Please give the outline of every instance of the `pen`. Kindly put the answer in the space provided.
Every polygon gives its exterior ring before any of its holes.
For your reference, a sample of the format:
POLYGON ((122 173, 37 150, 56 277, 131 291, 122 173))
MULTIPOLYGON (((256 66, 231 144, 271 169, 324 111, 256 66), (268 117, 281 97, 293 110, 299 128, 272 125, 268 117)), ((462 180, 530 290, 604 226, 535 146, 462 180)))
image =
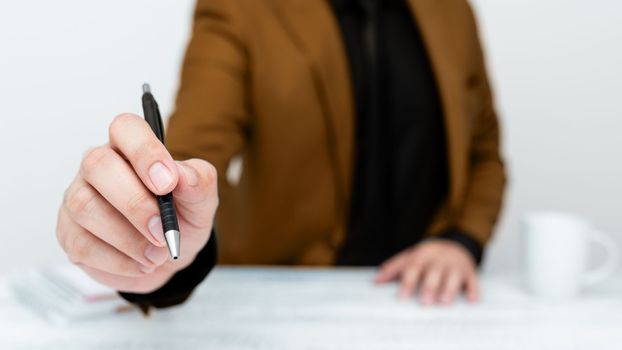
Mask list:
MULTIPOLYGON (((172 193, 160 196, 156 196, 159 206, 164 235, 170 255, 174 259, 178 259, 180 252, 180 235, 175 206, 172 193)), ((145 83, 143 86, 142 102, 145 119, 159 140, 164 144, 164 133, 162 120, 157 103, 151 92, 150 85, 145 83)))

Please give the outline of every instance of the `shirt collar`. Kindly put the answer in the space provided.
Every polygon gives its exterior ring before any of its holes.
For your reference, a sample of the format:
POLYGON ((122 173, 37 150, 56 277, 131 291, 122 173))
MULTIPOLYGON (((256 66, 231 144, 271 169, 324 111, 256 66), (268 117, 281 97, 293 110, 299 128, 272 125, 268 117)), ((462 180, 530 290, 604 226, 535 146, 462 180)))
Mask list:
POLYGON ((357 4, 358 0, 330 0, 334 9, 339 10, 341 10, 346 9, 356 4, 357 4))
POLYGON ((391 4, 395 4, 400 2, 404 2, 406 0, 330 0, 332 5, 335 10, 340 10, 349 9, 355 6, 360 6, 360 3, 364 1, 370 1, 378 3, 382 7, 391 4))

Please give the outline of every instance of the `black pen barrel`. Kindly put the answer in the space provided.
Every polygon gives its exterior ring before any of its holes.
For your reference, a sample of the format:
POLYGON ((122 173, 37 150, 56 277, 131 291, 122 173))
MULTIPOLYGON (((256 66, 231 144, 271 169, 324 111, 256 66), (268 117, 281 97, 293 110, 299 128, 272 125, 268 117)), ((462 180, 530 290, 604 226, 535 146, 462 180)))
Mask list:
POLYGON ((145 119, 159 140, 164 144, 164 132, 162 123, 162 119, 160 114, 158 105, 153 95, 149 92, 143 94, 142 101, 143 108, 144 114, 145 119))
MULTIPOLYGON (((156 196, 159 205, 160 213, 164 236, 170 254, 173 259, 177 259, 179 256, 180 238, 178 221, 172 193, 160 196, 156 196)), ((145 83, 143 90, 142 102, 145 119, 156 136, 164 145, 164 132, 162 120, 157 103, 151 92, 149 85, 145 83)))
POLYGON ((164 232, 175 230, 179 230, 177 218, 176 211, 174 204, 172 193, 161 196, 157 196, 157 200, 159 205, 160 210, 160 214, 164 232))

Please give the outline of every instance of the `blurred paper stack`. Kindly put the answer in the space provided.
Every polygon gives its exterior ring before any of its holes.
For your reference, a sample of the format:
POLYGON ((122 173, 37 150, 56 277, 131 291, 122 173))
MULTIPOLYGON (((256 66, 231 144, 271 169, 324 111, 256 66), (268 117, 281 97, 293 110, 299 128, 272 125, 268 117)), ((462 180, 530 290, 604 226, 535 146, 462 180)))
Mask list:
POLYGON ((10 289, 15 298, 22 304, 52 323, 60 325, 82 320, 90 319, 118 313, 132 308, 126 301, 119 297, 115 291, 94 281, 78 268, 72 265, 64 265, 53 268, 29 271, 11 278, 10 289))

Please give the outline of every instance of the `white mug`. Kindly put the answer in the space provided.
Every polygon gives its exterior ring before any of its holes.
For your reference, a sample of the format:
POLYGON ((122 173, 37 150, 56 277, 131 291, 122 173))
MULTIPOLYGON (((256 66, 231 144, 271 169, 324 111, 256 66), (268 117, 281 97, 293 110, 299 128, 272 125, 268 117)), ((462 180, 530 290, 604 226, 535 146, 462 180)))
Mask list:
POLYGON ((619 264, 620 254, 616 242, 609 236, 592 228, 588 222, 576 216, 570 214, 551 212, 541 212, 526 215, 522 222, 522 235, 524 252, 525 276, 527 285, 531 292, 539 296, 555 298, 561 298, 575 296, 583 288, 605 280, 615 272, 619 264), (602 246, 606 254, 604 263, 600 267, 587 272, 587 266, 589 259, 590 243, 602 246))

